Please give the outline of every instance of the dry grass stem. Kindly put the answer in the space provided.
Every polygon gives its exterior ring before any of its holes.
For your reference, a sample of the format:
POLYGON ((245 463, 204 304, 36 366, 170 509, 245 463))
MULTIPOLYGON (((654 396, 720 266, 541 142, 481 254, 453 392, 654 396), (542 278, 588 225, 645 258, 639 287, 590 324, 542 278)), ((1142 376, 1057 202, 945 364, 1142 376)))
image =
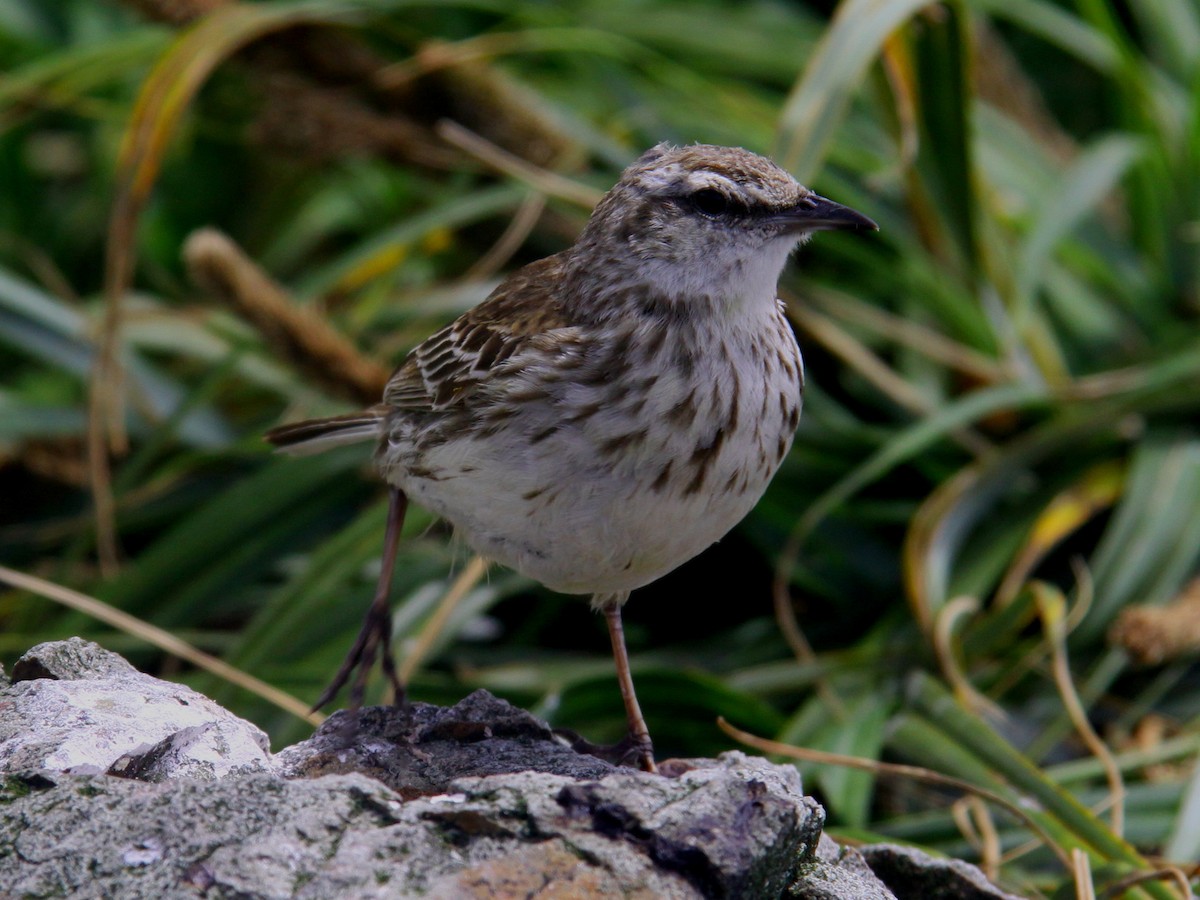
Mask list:
MULTIPOLYGON (((318 159, 373 153, 399 162, 441 170, 462 169, 462 156, 433 134, 429 109, 460 120, 510 152, 541 166, 579 154, 578 144, 543 112, 541 100, 485 60, 491 54, 468 50, 457 54, 451 45, 431 41, 410 61, 394 65, 344 28, 309 26, 262 38, 237 53, 237 61, 253 71, 262 106, 250 132, 259 142, 318 159), (398 67, 408 73, 408 77, 393 77, 398 67)), ((183 28, 206 14, 236 5, 230 0, 125 0, 145 18, 183 28)), ((508 41, 496 34, 487 39, 500 51, 508 41)))
POLYGON ((445 628, 456 608, 487 573, 487 559, 477 556, 472 558, 445 593, 412 646, 404 650, 404 659, 400 667, 400 684, 408 684, 445 628))
POLYGON ((424 45, 409 59, 387 65, 376 74, 374 81, 378 87, 393 90, 409 86, 414 82, 439 70, 490 60, 498 56, 522 51, 530 45, 528 36, 519 32, 503 32, 480 35, 454 42, 432 41, 424 45))
POLYGON ((994 882, 999 879, 1001 852, 1001 842, 991 811, 980 797, 973 795, 967 798, 970 814, 975 824, 981 839, 981 853, 980 866, 988 878, 994 882))
POLYGON ((463 277, 463 280, 484 280, 499 271, 511 258, 521 246, 537 224, 546 206, 545 198, 539 194, 530 194, 523 199, 514 215, 503 233, 493 246, 470 267, 463 277))
POLYGON ((17 256, 28 270, 47 291, 72 306, 77 306, 82 302, 78 293, 51 254, 36 244, 21 235, 6 231, 0 233, 0 248, 17 256))
POLYGON ((545 195, 557 197, 589 210, 602 198, 603 192, 543 168, 534 165, 451 120, 443 118, 436 126, 437 134, 449 143, 476 158, 493 170, 527 184, 535 190, 545 195))
POLYGON ((894 111, 896 119, 898 151, 895 163, 873 176, 874 184, 881 185, 895 178, 895 173, 909 170, 916 164, 920 146, 920 130, 917 113, 919 89, 915 82, 915 76, 911 51, 902 31, 898 30, 885 39, 880 57, 881 67, 895 101, 894 111))
POLYGON ((975 689, 962 669, 954 649, 955 624, 961 619, 978 612, 981 606, 976 598, 968 596, 960 596, 950 600, 935 616, 932 636, 934 649, 940 668, 960 703, 977 712, 982 711, 995 718, 1003 718, 1005 714, 1002 708, 975 689))
POLYGON ((1138 885, 1153 881, 1173 881, 1180 892, 1181 900, 1196 900, 1196 895, 1192 890, 1187 874, 1181 869, 1177 867, 1167 867, 1145 872, 1137 872, 1110 884, 1099 894, 1099 900, 1108 900, 1119 897, 1132 888, 1138 885))
MULTIPOLYGON (((888 398, 906 410, 923 417, 937 413, 936 404, 917 388, 900 376, 867 347, 830 319, 808 308, 787 292, 782 292, 787 304, 789 317, 808 335, 856 371, 888 398)), ((994 451, 992 443, 977 433, 965 428, 956 428, 949 434, 953 440, 974 456, 979 457, 988 455, 994 451)))
MULTIPOLYGON (((1044 642, 1036 642, 1016 661, 1010 663, 1002 674, 992 685, 989 693, 994 697, 1001 697, 1017 685, 1032 671, 1041 665, 1047 655, 1047 649, 1044 642)), ((1066 615, 1065 630, 1068 636, 1083 619, 1090 608, 1094 597, 1094 589, 1090 573, 1082 562, 1077 559, 1072 559, 1072 567, 1077 579, 1076 598, 1066 615)))
POLYGON ((13 455, 19 465, 42 478, 74 487, 86 487, 88 483, 88 472, 84 459, 84 442, 74 437, 31 439, 24 441, 13 455))
POLYGON ((86 438, 86 465, 93 504, 98 564, 102 575, 107 578, 116 575, 120 564, 120 550, 117 537, 115 494, 113 490, 107 437, 112 433, 106 427, 106 423, 120 414, 121 405, 114 399, 115 390, 110 381, 118 377, 113 364, 105 365, 98 363, 93 369, 89 382, 89 395, 86 438))
POLYGON ((1073 848, 1071 853, 1074 884, 1076 900, 1096 900, 1096 892, 1091 870, 1090 858, 1081 848, 1073 848))
POLYGON ((818 764, 842 766, 870 772, 877 775, 886 775, 914 780, 919 782, 953 789, 982 798, 1004 809, 1040 836, 1045 846, 1054 853, 1067 871, 1074 870, 1071 861, 1063 848, 1056 844, 1051 835, 1022 807, 993 791, 960 779, 921 767, 850 756, 794 746, 756 736, 730 725, 722 716, 716 721, 721 730, 737 741, 765 753, 818 764))
POLYGON ((276 353, 332 391, 357 402, 374 404, 381 396, 389 374, 388 369, 361 353, 354 345, 314 312, 294 305, 286 292, 273 281, 226 236, 212 228, 192 233, 185 244, 183 254, 193 282, 222 300, 250 321, 276 353))
POLYGON ((1091 468, 1071 486, 1055 495, 1038 516, 1025 542, 1011 560, 995 593, 993 603, 1003 609, 1012 603, 1038 566, 1060 543, 1118 500, 1124 487, 1124 467, 1111 463, 1104 463, 1091 468))
POLYGON ((18 589, 30 592, 83 613, 120 631, 133 636, 247 691, 315 726, 324 721, 324 716, 309 710, 308 706, 297 698, 258 679, 193 646, 174 635, 92 597, 31 575, 0 566, 0 581, 18 589))
POLYGON ((981 855, 983 840, 971 814, 968 797, 961 797, 953 802, 950 807, 951 818, 967 842, 981 855))
POLYGON ((908 348, 984 384, 994 384, 1008 381, 1012 376, 1004 365, 920 322, 897 315, 886 309, 868 304, 851 295, 825 288, 809 288, 805 294, 806 300, 821 307, 823 312, 859 326, 908 348))
POLYGON ((575 138, 560 127, 545 100, 512 77, 502 68, 480 60, 471 60, 435 70, 415 81, 409 89, 394 92, 428 114, 431 95, 440 99, 431 126, 450 119, 513 156, 536 168, 551 169, 574 166, 585 161, 586 150, 575 138))
MULTIPOLYGON (((814 665, 819 661, 796 618, 789 588, 790 576, 799 552, 799 535, 794 530, 780 555, 780 564, 776 566, 773 584, 773 604, 776 621, 797 662, 802 665, 814 665)), ((844 719, 847 714, 846 706, 827 679, 822 674, 815 680, 815 688, 822 701, 837 718, 844 719)))
POLYGON ((1065 605, 1061 594, 1035 582, 1033 589, 1038 609, 1043 621, 1047 640, 1050 648, 1053 676, 1068 715, 1084 743, 1103 766, 1109 787, 1111 808, 1110 817, 1112 831, 1118 836, 1124 835, 1124 813, 1126 792, 1122 775, 1111 751, 1092 727, 1073 683, 1066 646, 1065 605))
POLYGON ((402 684, 408 683, 427 656, 433 645, 444 630, 456 607, 479 582, 486 573, 488 563, 483 557, 474 556, 463 571, 453 582, 425 624, 413 645, 405 650, 403 660, 399 668, 399 679, 402 684))
MULTIPOLYGON (((950 808, 952 818, 962 834, 980 856, 980 867, 991 881, 997 881, 1002 857, 999 835, 986 804, 978 796, 970 795, 955 801, 950 808)), ((1034 846, 1041 846, 1041 842, 1035 841, 1034 846)))

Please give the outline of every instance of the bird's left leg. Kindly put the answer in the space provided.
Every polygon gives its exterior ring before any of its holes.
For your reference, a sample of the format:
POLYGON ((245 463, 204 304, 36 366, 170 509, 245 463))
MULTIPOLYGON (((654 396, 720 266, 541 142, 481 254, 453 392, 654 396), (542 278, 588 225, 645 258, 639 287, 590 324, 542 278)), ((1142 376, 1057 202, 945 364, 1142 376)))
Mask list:
POLYGON ((358 637, 334 678, 313 706, 314 711, 328 703, 355 673, 350 696, 350 708, 357 711, 362 705, 367 679, 376 657, 382 648, 382 668, 394 691, 394 705, 403 706, 405 702, 405 685, 399 680, 391 645, 391 618, 389 601, 392 577, 407 506, 407 496, 400 490, 393 487, 390 491, 382 566, 372 602, 367 612, 358 637))

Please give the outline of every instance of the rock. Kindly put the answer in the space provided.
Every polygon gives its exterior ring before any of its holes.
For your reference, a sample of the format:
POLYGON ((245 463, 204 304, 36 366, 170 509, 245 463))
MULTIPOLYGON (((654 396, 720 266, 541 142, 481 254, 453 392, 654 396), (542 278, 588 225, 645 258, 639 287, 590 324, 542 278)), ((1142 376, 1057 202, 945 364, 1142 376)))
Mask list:
POLYGON ((824 811, 802 792, 797 770, 732 751, 715 760, 668 760, 660 776, 620 767, 578 752, 539 720, 482 691, 447 709, 424 704, 334 715, 313 737, 270 758, 260 732, 193 691, 139 674, 119 657, 75 639, 34 648, 16 667, 14 683, 0 686, 0 801, 0 896, 236 897, 244 898, 579 898, 791 897, 812 900, 891 900, 922 896, 1006 900, 976 869, 899 848, 846 850, 822 834, 824 811))
POLYGON ((896 895, 874 873, 860 852, 854 848, 842 847, 826 835, 822 834, 815 855, 817 864, 803 867, 788 896, 792 900, 843 900, 849 896, 859 900, 897 900, 896 895))
POLYGON ((266 734, 189 688, 142 675, 121 657, 75 637, 68 641, 39 645, 19 659, 13 670, 13 682, 0 688, 0 772, 39 770, 86 773, 140 774, 153 779, 177 777, 217 778, 239 770, 270 768, 271 762, 266 734), (153 764, 137 761, 145 754, 153 755, 153 764))
POLYGON ((444 792, 454 778, 534 770, 581 779, 600 778, 617 770, 614 766, 595 757, 576 752, 565 742, 556 738, 545 723, 485 691, 476 691, 449 709, 417 702, 402 711, 392 707, 370 707, 353 714, 343 711, 333 714, 310 739, 281 751, 274 759, 284 777, 312 777, 330 773, 365 772, 408 798, 444 792))
POLYGON ((636 896, 689 899, 710 896, 780 896, 796 868, 804 836, 815 840, 823 816, 817 805, 799 795, 797 777, 783 775, 771 764, 733 753, 672 780, 630 771, 589 783, 535 772, 456 780, 453 793, 408 801, 364 775, 324 775, 314 779, 282 780, 268 773, 251 773, 214 781, 183 779, 148 785, 122 779, 62 774, 10 776, 0 790, 0 845, 14 848, 10 858, 0 857, 0 891, 20 895, 90 895, 148 899, 198 895, 200 887, 241 898, 370 898, 419 894, 441 898, 528 896, 552 884, 570 896, 636 896))
MULTIPOLYGON (((673 780, 637 772, 620 772, 596 782, 565 785, 555 798, 569 819, 586 826, 583 833, 635 843, 662 869, 681 873, 701 896, 778 897, 787 886, 797 865, 811 858, 824 822, 824 811, 813 799, 804 796, 795 769, 777 766, 735 751, 723 754, 718 760, 693 760, 691 769, 673 780)), ((602 857, 603 849, 590 840, 578 839, 578 847, 602 857)))
POLYGON ((12 679, 13 683, 41 679, 70 681, 128 677, 140 677, 140 673, 127 661, 119 655, 106 650, 94 643, 77 637, 73 637, 64 641, 48 642, 37 645, 20 657, 14 665, 12 679))
POLYGON ((672 898, 780 896, 798 865, 804 835, 815 840, 823 814, 798 792, 798 781, 766 762, 730 753, 674 780, 628 771, 590 782, 535 772, 462 779, 452 784, 453 793, 407 801, 374 780, 358 774, 287 780, 262 772, 204 782, 189 778, 152 785, 99 776, 45 775, 9 777, 0 794, 0 844, 16 851, 0 864, 0 889, 18 895, 77 894, 138 898, 184 896, 202 883, 219 895, 249 898, 302 897, 522 897, 550 885, 573 896, 636 896, 672 898))
MULTIPOLYGON (((43 774, 27 778, 9 775, 0 789, 0 844, 13 850, 0 858, 0 895, 148 898, 198 897, 211 888, 209 895, 261 898, 356 896, 322 888, 336 881, 322 875, 343 839, 369 838, 394 823, 401 804, 394 794, 364 775, 337 776, 291 783, 264 771, 212 781, 189 779, 149 784, 111 777, 43 774)), ((375 866, 369 866, 344 883, 375 888, 375 866)))
POLYGON ((900 900, 1021 900, 1021 898, 1001 890, 989 882, 979 868, 957 860, 938 858, 912 847, 889 844, 878 844, 861 847, 863 857, 872 870, 889 886, 900 900))

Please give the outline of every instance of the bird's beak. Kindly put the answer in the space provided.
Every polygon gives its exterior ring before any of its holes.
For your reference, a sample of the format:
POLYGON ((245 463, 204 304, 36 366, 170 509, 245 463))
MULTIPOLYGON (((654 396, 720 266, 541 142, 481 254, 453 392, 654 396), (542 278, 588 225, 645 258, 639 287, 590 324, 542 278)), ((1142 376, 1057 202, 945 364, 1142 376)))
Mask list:
POLYGON ((815 194, 810 194, 793 207, 774 213, 772 217, 788 232, 807 232, 821 230, 845 230, 868 231, 878 230, 878 225, 870 218, 852 209, 815 194))

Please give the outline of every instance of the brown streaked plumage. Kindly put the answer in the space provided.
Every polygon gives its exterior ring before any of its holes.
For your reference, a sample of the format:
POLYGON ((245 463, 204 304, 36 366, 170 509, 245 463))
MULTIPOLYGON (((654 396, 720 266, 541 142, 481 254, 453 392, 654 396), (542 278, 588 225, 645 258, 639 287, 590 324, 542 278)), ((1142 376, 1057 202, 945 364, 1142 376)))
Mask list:
POLYGON ((357 414, 278 428, 266 436, 276 445, 296 453, 363 439, 377 440, 377 464, 393 490, 383 572, 363 632, 318 706, 327 702, 357 668, 352 703, 359 704, 367 671, 382 649, 385 670, 403 697, 390 656, 387 599, 396 540, 408 497, 448 519, 475 550, 562 592, 587 594, 606 617, 630 728, 625 748, 653 771, 651 741, 634 694, 619 613, 630 592, 670 571, 727 533, 755 504, 786 453, 799 415, 803 378, 799 351, 774 290, 790 250, 818 229, 876 227, 868 218, 811 193, 768 160, 733 147, 659 145, 634 162, 597 206, 575 246, 513 273, 488 299, 417 346, 393 375, 381 403, 357 414))

